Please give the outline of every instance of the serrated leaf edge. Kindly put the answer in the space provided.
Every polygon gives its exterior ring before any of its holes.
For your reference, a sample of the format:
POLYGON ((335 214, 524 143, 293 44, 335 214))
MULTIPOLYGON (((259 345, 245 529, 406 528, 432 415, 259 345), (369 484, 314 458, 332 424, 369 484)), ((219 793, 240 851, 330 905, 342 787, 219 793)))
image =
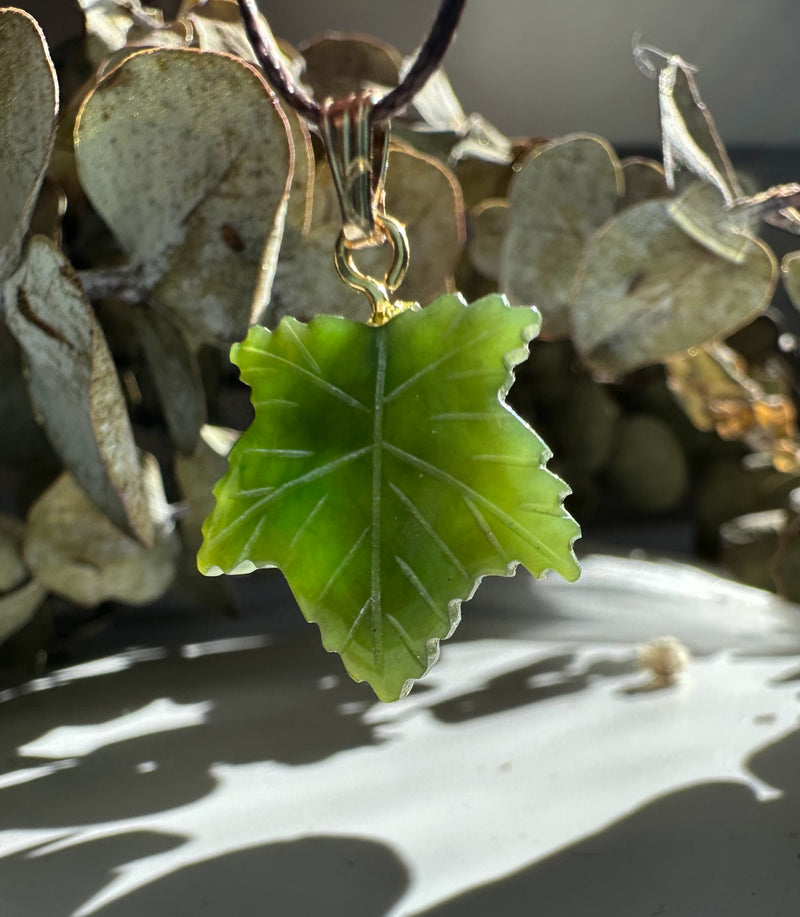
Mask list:
MULTIPOLYGON (((504 294, 490 294, 469 304, 460 293, 439 296, 431 305, 445 299, 455 300, 463 309, 472 309, 487 301, 499 300, 506 309, 530 309, 532 321, 520 329, 520 344, 503 354, 503 364, 507 373, 496 395, 499 406, 527 429, 542 444, 542 452, 536 470, 549 476, 561 485, 557 500, 557 508, 563 511, 563 517, 572 518, 564 508, 564 500, 573 492, 568 484, 546 467, 553 453, 528 423, 504 401, 515 380, 514 368, 528 358, 530 341, 536 338, 541 326, 541 314, 535 306, 512 306, 504 294)), ((464 595, 451 598, 447 603, 449 629, 444 636, 428 638, 425 643, 426 665, 421 673, 406 680, 397 696, 383 697, 375 685, 370 685, 381 700, 397 700, 407 696, 415 682, 427 674, 440 656, 442 640, 450 638, 460 622, 462 603, 471 599, 485 576, 496 575, 493 571, 477 573, 464 595)), ((319 621, 307 617, 304 612, 304 618, 319 629, 321 642, 326 651, 338 654, 353 681, 362 682, 368 679, 353 672, 342 654, 346 649, 346 642, 335 647, 325 635, 319 621)), ((248 574, 258 569, 280 568, 277 563, 257 563, 244 558, 226 573, 230 575, 248 574)), ((576 522, 576 531, 568 543, 568 553, 574 565, 574 576, 560 574, 572 582, 579 577, 580 567, 573 546, 581 534, 576 522)), ((204 575, 217 576, 227 572, 217 565, 199 568, 204 575)), ((295 337, 294 325, 304 324, 290 316, 284 316, 278 327, 291 328, 295 337)), ((508 561, 503 577, 514 576, 522 560, 508 561)), ((368 601, 353 621, 357 623, 373 601, 373 583, 368 601)), ((214 497, 217 502, 225 479, 224 475, 213 489, 214 497)), ((555 568, 546 566, 538 575, 531 573, 536 579, 542 579, 555 568)), ((306 327, 332 317, 321 315, 313 318, 306 327)), ((373 488, 375 475, 380 476, 380 462, 373 463, 373 488)), ((402 640, 402 625, 387 617, 395 625, 402 640)), ((234 344, 231 351, 233 361, 239 347, 243 344, 234 344)), ((380 424, 381 412, 375 409, 375 423, 380 424)), ((375 438, 373 434, 373 444, 358 452, 359 457, 364 451, 373 449, 375 438)), ((379 536, 373 543, 375 549, 380 546, 379 536)), ((374 560, 370 569, 374 577, 376 568, 374 560)), ((376 394, 381 387, 376 383, 376 394)), ((377 382, 380 375, 379 365, 377 382)), ((405 388, 406 381, 400 387, 405 388)))

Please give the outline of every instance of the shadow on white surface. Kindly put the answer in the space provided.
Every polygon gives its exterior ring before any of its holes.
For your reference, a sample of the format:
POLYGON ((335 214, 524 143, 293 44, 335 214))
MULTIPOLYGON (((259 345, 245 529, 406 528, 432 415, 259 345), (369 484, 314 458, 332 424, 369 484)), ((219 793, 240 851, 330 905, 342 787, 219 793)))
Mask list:
MULTIPOLYGON (((378 705, 366 686, 352 684, 318 644, 316 629, 287 627, 246 610, 238 621, 164 615, 161 646, 141 647, 142 633, 153 634, 152 619, 138 633, 135 615, 104 636, 106 655, 0 695, 0 911, 4 917, 134 917, 309 915, 332 917, 518 915, 536 910, 550 917, 795 916, 800 896, 799 608, 685 565, 591 557, 578 587, 531 580, 487 581, 434 672, 403 703, 378 705), (666 691, 636 695, 635 643, 671 632, 693 647, 696 657, 683 683, 666 691)), ((275 579, 272 601, 286 601, 275 579)))
POLYGON ((425 917, 477 917, 524 914, 528 906, 552 917, 704 917, 716 913, 728 917, 795 917, 800 904, 800 733, 796 731, 752 757, 747 765, 754 775, 780 791, 775 798, 760 802, 746 786, 723 782, 709 782, 667 794, 598 833, 585 838, 514 875, 472 891, 424 912, 425 917))
MULTIPOLYGON (((234 917, 275 914, 285 917, 311 917, 316 914, 347 914, 353 917, 375 917, 388 912, 408 886, 407 869, 390 849, 373 841, 322 836, 266 845, 225 853, 211 860, 188 865, 101 908, 96 913, 105 917, 145 917, 169 913, 170 917, 196 917, 207 914, 234 917)), ((10 859, 2 883, 4 902, 12 901, 8 917, 43 915, 54 917, 71 914, 87 899, 111 880, 118 864, 158 854, 181 840, 150 833, 134 833, 91 842, 81 847, 64 850, 44 860, 19 855, 10 859)))

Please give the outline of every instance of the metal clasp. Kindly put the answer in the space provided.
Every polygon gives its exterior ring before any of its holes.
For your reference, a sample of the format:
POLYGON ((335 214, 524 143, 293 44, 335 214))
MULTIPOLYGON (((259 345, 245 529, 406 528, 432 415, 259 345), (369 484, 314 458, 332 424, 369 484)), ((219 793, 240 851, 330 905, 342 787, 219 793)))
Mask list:
POLYGON ((335 266, 342 280, 352 288, 366 295, 370 302, 372 312, 371 323, 378 325, 414 304, 392 302, 392 296, 404 279, 409 263, 408 241, 403 225, 385 213, 384 198, 384 184, 389 148, 387 122, 377 123, 374 117, 374 99, 371 93, 365 92, 343 99, 325 101, 321 107, 319 127, 341 209, 342 227, 335 250, 335 266), (377 279, 362 272, 355 264, 354 253, 361 249, 387 244, 392 247, 392 261, 384 279, 377 279))
POLYGON ((384 206, 384 181, 388 157, 388 135, 385 124, 376 124, 373 118, 374 99, 371 93, 365 92, 343 99, 328 99, 322 104, 319 120, 319 128, 341 208, 344 238, 349 242, 364 246, 378 244, 383 240, 376 223, 376 215, 382 215, 384 206))

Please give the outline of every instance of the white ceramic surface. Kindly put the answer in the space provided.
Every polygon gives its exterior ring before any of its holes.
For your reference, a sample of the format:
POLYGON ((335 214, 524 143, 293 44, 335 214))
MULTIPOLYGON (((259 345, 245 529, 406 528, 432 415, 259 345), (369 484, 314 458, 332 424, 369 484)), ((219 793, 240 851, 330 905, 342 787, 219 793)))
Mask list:
POLYGON ((746 917, 795 917, 800 906, 800 608, 691 567, 599 556, 587 558, 580 583, 486 580, 432 673, 401 703, 385 706, 341 675, 338 661, 318 648, 315 628, 293 626, 288 595, 277 576, 262 577, 238 620, 162 612, 127 612, 90 648, 96 657, 0 696, 0 913, 5 917, 169 917, 278 915, 478 917, 535 913, 555 917, 746 917), (637 642, 671 633, 692 647, 694 660, 679 686, 648 692, 633 660, 637 642))

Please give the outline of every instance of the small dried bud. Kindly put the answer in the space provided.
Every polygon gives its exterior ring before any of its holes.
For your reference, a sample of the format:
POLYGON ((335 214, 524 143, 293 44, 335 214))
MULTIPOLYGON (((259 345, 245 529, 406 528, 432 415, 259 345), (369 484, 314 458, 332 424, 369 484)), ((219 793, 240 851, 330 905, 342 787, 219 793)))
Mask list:
POLYGON ((652 674, 653 687, 667 687, 674 684, 679 675, 686 669, 691 658, 689 651, 682 643, 672 636, 664 636, 656 639, 640 646, 637 650, 637 660, 640 667, 652 674))

